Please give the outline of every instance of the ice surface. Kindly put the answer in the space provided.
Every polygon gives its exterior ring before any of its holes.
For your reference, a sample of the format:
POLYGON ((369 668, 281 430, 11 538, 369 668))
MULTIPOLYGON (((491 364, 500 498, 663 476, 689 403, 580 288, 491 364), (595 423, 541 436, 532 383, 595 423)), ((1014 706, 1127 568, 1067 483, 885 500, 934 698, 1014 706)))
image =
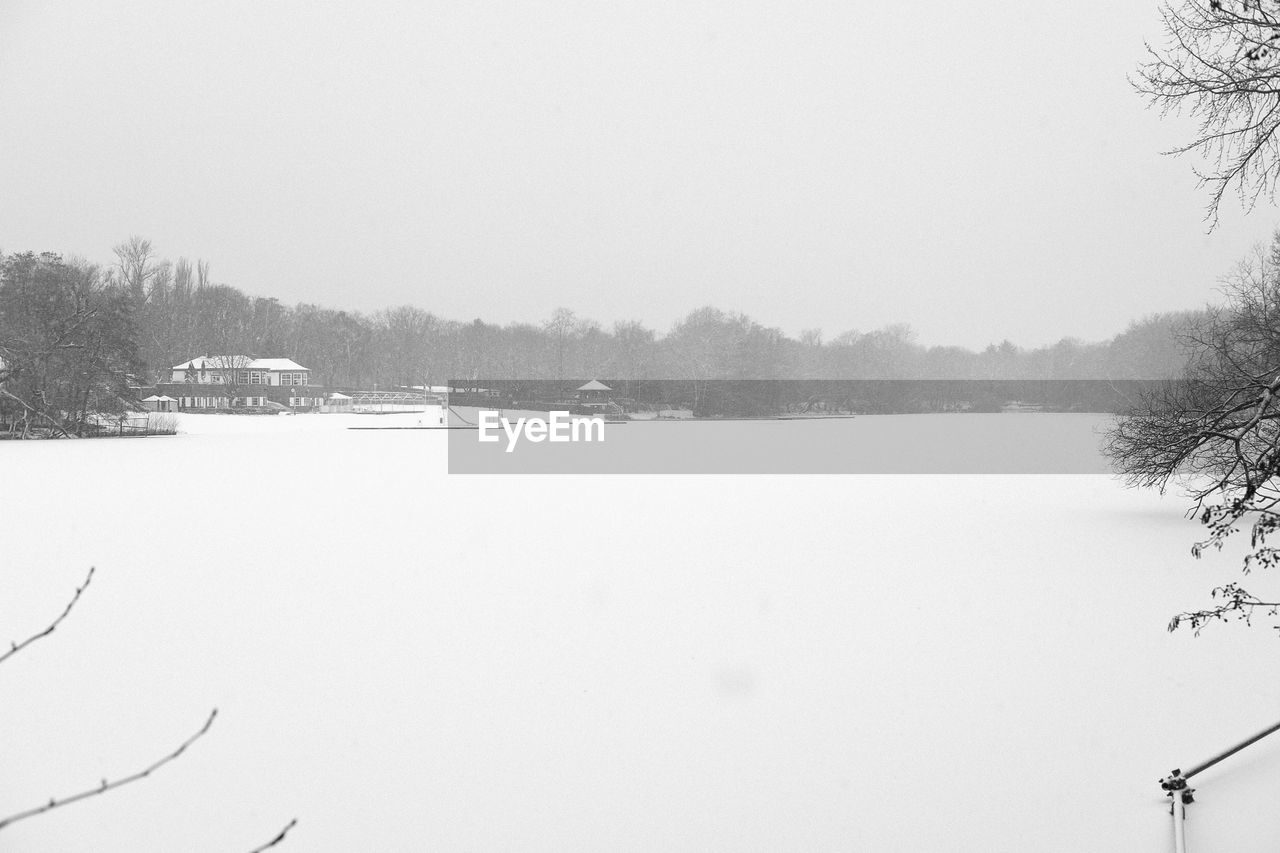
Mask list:
MULTIPOLYGON (((1172 839, 1157 780, 1280 720, 1279 640, 1263 629, 1166 634, 1166 619, 1236 573, 1234 556, 1188 557, 1196 533, 1179 500, 1123 490, 1107 477, 446 477, 444 431, 344 429, 349 425, 413 425, 414 416, 182 417, 184 435, 136 439, 0 443, 0 641, 24 638, 56 616, 91 563, 99 568, 93 585, 61 629, 0 666, 0 813, 6 814, 145 766, 194 731, 214 705, 221 713, 209 736, 148 780, 6 829, 0 847, 17 851, 234 851, 254 848, 296 815, 301 821, 281 851, 1166 851, 1172 839)), ((1272 851, 1280 840, 1280 735, 1198 776, 1188 827, 1191 850, 1272 851)))

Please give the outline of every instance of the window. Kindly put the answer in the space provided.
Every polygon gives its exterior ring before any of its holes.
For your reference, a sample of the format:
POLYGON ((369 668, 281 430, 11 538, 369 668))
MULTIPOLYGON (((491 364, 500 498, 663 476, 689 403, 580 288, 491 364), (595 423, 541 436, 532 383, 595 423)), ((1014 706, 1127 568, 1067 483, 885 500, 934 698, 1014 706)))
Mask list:
POLYGON ((263 384, 262 377, 262 373, 259 371, 251 371, 249 374, 249 384, 256 385, 263 384))
POLYGON ((304 386, 308 384, 308 374, 304 373, 299 374, 298 384, 304 385, 304 386))
POLYGON ((236 382, 240 384, 244 384, 248 383, 249 379, 249 375, 248 371, 241 370, 236 372, 236 382))

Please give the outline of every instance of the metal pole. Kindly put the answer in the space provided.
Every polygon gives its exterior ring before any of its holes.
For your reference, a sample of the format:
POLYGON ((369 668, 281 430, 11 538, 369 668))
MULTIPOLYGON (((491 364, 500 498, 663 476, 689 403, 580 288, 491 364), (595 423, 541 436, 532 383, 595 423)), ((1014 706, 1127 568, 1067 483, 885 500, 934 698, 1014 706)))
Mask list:
POLYGON ((1173 823, 1174 843, 1174 853, 1186 853, 1185 830, 1185 804, 1179 792, 1175 792, 1172 798, 1172 806, 1171 810, 1173 823))
POLYGON ((1189 779, 1193 776, 1265 737, 1270 734, 1280 730, 1280 722, 1271 727, 1206 761, 1196 766, 1184 774, 1182 774, 1182 778, 1189 779))
POLYGON ((1171 811, 1173 822, 1175 853, 1185 853, 1185 816, 1186 806, 1194 801, 1193 795, 1194 791, 1187 785, 1187 780, 1267 736, 1280 730, 1279 722, 1215 756, 1195 766, 1185 773, 1176 769, 1167 777, 1160 782, 1162 788, 1171 800, 1171 811))

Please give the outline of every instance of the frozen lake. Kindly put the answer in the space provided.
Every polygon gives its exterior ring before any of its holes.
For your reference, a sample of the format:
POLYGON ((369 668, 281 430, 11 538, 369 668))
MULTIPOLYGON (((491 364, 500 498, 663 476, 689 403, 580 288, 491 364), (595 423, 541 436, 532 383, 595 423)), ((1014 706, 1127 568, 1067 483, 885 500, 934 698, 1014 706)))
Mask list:
MULTIPOLYGON (((1124 490, 1108 476, 448 477, 445 431, 346 431, 362 417, 183 417, 187 435, 141 439, 0 444, 1 640, 21 639, 49 624, 92 564, 99 574, 62 628, 0 667, 4 815, 135 770, 171 750, 218 706, 219 721, 184 757, 139 783, 6 829, 6 851, 220 851, 253 849, 296 815, 301 822, 279 850, 340 851, 1153 851, 1171 850, 1169 823, 1157 781, 1280 719, 1280 684, 1272 676, 1280 641, 1264 629, 1165 633, 1167 618, 1238 574, 1235 554, 1192 560, 1187 550, 1199 532, 1180 500, 1124 490)), ((1280 841, 1280 736, 1200 775, 1187 829, 1192 850, 1272 851, 1280 841)))

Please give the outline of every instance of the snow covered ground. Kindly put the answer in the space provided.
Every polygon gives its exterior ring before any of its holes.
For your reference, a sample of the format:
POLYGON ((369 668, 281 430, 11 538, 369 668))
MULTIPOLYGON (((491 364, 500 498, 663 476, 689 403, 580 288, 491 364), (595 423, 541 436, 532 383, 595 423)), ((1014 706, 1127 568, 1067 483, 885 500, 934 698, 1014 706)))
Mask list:
MULTIPOLYGON (((413 425, 413 416, 183 417, 184 435, 138 439, 0 444, 0 641, 24 638, 54 618, 91 564, 99 574, 62 628, 0 666, 0 815, 139 769, 174 747, 219 707, 211 733, 148 780, 16 825, 0 836, 5 851, 241 851, 266 841, 294 815, 301 820, 281 851, 1166 851, 1172 843, 1158 780, 1280 720, 1279 640, 1261 628, 1166 634, 1166 619, 1235 574, 1235 556, 1188 557, 1197 530, 1178 499, 1127 491, 1106 477, 447 477, 444 431, 344 429, 350 424, 413 425)), ((1272 851, 1280 841, 1280 735, 1202 774, 1188 827, 1191 850, 1272 851)))

